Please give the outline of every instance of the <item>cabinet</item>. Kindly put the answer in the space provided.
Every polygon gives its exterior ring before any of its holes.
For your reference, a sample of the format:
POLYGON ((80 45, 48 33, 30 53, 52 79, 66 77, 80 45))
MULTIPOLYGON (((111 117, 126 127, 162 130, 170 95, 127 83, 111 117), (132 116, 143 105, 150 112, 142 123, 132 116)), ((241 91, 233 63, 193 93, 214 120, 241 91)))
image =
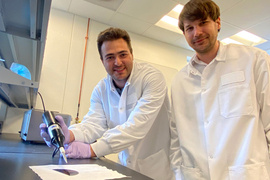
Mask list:
POLYGON ((51 2, 51 0, 0 0, 0 75, 0 97, 8 106, 13 107, 29 109, 35 107, 36 98, 38 89, 45 46, 47 28, 48 24, 51 2), (9 70, 10 67, 13 62, 24 65, 31 72, 31 80, 25 78, 9 70))

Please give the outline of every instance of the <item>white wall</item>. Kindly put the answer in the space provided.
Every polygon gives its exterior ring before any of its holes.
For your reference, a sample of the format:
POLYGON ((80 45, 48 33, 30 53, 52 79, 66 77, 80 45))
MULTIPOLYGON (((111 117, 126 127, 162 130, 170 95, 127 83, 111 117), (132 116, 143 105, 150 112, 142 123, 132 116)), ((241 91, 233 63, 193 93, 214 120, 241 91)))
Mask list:
MULTIPOLYGON (((50 16, 45 50, 41 76, 39 90, 42 95, 45 102, 46 109, 57 111, 71 115, 73 119, 73 124, 77 113, 81 77, 86 34, 87 28, 87 18, 82 17, 58 10, 52 8, 50 16)), ((191 56, 194 52, 151 39, 137 34, 129 33, 131 37, 134 54, 134 58, 140 60, 149 62, 157 65, 163 67, 162 69, 174 70, 175 73, 186 65, 186 56, 191 56)), ((99 58, 96 42, 97 35, 110 26, 91 20, 89 27, 89 36, 86 54, 85 68, 81 96, 81 104, 79 116, 80 121, 86 113, 90 105, 90 97, 93 89, 100 79, 106 76, 106 72, 99 58)), ((20 127, 22 121, 23 111, 12 108, 8 108, 7 117, 4 123, 2 132, 17 133, 20 127)), ((42 109, 41 99, 37 96, 36 109, 42 109)))

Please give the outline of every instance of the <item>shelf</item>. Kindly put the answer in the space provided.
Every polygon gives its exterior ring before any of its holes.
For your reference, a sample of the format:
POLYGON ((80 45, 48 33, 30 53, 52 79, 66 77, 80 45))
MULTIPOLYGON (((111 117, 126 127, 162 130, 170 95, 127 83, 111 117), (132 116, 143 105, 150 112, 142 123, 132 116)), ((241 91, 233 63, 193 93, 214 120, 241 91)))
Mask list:
POLYGON ((37 93, 39 84, 40 83, 31 81, 9 70, 5 68, 0 66, 0 98, 8 105, 12 107, 22 108, 29 109, 33 108, 35 104, 37 93))
POLYGON ((0 98, 11 107, 24 108, 29 109, 34 107, 39 84, 45 45, 50 10, 51 0, 0 0, 0 58, 6 60, 3 62, 0 61, 0 98), (13 62, 21 64, 28 68, 31 74, 31 81, 12 72, 9 69, 13 62))

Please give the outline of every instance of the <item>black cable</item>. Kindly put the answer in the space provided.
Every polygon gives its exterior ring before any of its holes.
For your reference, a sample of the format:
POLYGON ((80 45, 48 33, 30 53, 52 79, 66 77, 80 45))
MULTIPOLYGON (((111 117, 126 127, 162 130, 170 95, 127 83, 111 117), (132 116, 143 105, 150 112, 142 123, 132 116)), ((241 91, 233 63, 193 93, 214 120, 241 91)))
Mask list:
POLYGON ((55 147, 54 151, 52 155, 52 158, 54 158, 54 157, 57 153, 59 151, 59 147, 55 147))
MULTIPOLYGON (((53 159, 54 157, 57 153, 59 151, 59 147, 57 147, 55 146, 52 156, 53 159)), ((41 98, 42 103, 44 111, 45 114, 46 109, 45 111, 45 106, 42 96, 39 92, 37 92, 41 98)), ((46 127, 46 131, 48 134, 48 130, 46 127)), ((54 144, 52 142, 52 138, 51 140, 51 144, 54 144)), ((53 116, 54 116, 54 115, 52 112, 53 116)))
POLYGON ((45 107, 43 99, 41 94, 38 92, 39 96, 40 95, 43 107, 45 113, 45 107))

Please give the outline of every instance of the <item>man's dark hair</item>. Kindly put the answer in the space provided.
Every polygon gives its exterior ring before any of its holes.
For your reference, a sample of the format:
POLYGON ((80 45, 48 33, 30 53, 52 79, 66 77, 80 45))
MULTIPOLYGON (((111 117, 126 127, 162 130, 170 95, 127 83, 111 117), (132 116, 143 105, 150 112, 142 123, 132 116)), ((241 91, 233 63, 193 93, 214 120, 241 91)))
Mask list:
POLYGON ((201 20, 205 20, 209 17, 208 16, 214 21, 216 21, 220 16, 220 10, 216 3, 211 0, 190 0, 184 7, 182 11, 179 16, 179 27, 184 33, 184 21, 186 20, 190 21, 201 20))
POLYGON ((123 38, 127 43, 129 49, 132 54, 131 40, 129 34, 124 30, 123 29, 110 27, 110 28, 107 29, 99 33, 101 34, 98 35, 97 42, 98 49, 100 56, 100 58, 103 60, 101 49, 102 44, 106 41, 111 41, 123 38))

